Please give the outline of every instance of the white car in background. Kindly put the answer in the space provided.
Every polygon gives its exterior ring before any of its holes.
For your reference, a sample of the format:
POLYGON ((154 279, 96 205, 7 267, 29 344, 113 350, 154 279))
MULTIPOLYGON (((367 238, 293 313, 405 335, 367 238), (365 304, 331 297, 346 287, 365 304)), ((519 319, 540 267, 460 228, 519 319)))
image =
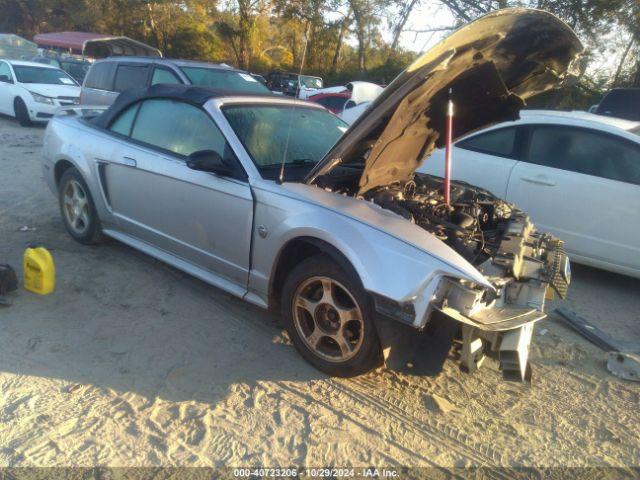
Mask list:
POLYGON ((371 103, 372 102, 368 101, 357 105, 351 105, 353 106, 345 105, 344 110, 337 115, 345 122, 350 125, 356 120, 367 110, 371 103))
POLYGON ((381 94, 384 88, 379 85, 368 82, 358 81, 348 83, 347 87, 351 94, 351 98, 346 102, 343 110, 338 116, 350 125, 366 111, 371 103, 381 94))
MULTIPOLYGON (((452 152, 452 178, 485 188, 499 197, 516 204, 529 214, 536 226, 565 240, 566 250, 575 262, 640 278, 640 135, 640 123, 582 112, 522 111, 520 120, 502 123, 466 136, 455 142, 452 152)), ((444 175, 444 149, 439 149, 428 158, 418 171, 440 176, 444 175)))
POLYGON ((308 97, 307 100, 321 104, 344 120, 349 125, 353 123, 384 90, 382 86, 370 82, 358 81, 353 81, 344 86, 337 86, 320 89, 313 95, 308 97))
POLYGON ((80 86, 72 77, 62 70, 52 66, 34 62, 0 59, 0 113, 16 117, 22 126, 27 126, 34 122, 48 121, 59 107, 79 104, 80 86))

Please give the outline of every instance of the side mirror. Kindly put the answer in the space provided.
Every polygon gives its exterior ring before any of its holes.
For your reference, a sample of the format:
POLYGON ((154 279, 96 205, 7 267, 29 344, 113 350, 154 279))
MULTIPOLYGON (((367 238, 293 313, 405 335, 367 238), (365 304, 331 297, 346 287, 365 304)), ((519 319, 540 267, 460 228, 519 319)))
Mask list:
POLYGON ((0 82, 7 83, 13 83, 11 79, 10 79, 8 75, 0 75, 0 82))
POLYGON ((219 155, 216 151, 210 150, 202 150, 194 152, 188 156, 186 162, 188 167, 193 170, 209 172, 224 176, 230 176, 234 170, 232 166, 219 155))

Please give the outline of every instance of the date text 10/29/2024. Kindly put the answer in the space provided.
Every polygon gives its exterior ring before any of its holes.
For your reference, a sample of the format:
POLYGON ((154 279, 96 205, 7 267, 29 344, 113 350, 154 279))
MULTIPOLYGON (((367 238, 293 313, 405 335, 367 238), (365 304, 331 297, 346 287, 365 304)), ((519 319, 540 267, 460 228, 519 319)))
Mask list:
POLYGON ((321 478, 399 478, 399 474, 395 469, 383 468, 234 468, 233 473, 234 477, 241 478, 287 478, 296 477, 321 478))

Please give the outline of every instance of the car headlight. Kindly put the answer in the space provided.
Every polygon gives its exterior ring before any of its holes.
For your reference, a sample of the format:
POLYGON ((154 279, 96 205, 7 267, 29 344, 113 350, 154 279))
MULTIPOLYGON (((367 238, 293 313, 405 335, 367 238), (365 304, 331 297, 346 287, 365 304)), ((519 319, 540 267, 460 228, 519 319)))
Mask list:
POLYGON ((35 102, 53 105, 54 103, 53 98, 47 97, 34 92, 30 92, 35 102))

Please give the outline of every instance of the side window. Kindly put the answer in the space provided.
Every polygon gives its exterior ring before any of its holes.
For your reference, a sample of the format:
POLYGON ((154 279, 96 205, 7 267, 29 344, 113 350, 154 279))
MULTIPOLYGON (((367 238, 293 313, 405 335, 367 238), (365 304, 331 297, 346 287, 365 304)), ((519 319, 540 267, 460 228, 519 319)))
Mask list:
POLYGON ((344 97, 330 96, 321 99, 316 102, 319 103, 327 108, 339 111, 343 109, 348 99, 344 97))
POLYGON ((273 74, 275 75, 269 75, 268 80, 268 81, 271 85, 272 88, 276 89, 280 89, 281 87, 281 80, 280 76, 273 74))
POLYGON ((0 77, 2 76, 6 76, 8 81, 12 81, 12 77, 11 72, 9 66, 6 62, 1 62, 0 60, 0 77))
POLYGON ((140 104, 138 103, 128 108, 126 111, 125 111, 119 115, 109 128, 109 130, 124 136, 129 136, 131 132, 131 128, 137 112, 139 108, 140 104))
POLYGON ((616 117, 636 121, 640 120, 640 92, 636 89, 613 89, 601 101, 597 108, 596 113, 603 115, 616 117))
POLYGON ((532 163, 594 176, 640 185, 640 147, 622 138, 588 129, 553 126, 535 126, 532 130, 527 160, 532 163))
POLYGON ((347 100, 347 98, 343 97, 329 97, 329 107, 334 109, 338 111, 342 110, 347 100))
POLYGON ((208 115, 202 110, 190 104, 171 100, 154 100, 143 102, 136 120, 131 137, 136 140, 185 156, 200 150, 213 150, 217 152, 224 158, 229 158, 233 155, 223 135, 208 115))
POLYGON ((495 130, 482 134, 477 135, 459 142, 455 145, 458 147, 491 155, 510 157, 514 156, 516 133, 516 129, 514 126, 495 130))
POLYGON ((152 78, 151 85, 162 84, 180 84, 182 83, 176 75, 170 71, 166 69, 162 68, 157 68, 157 66, 154 70, 152 78))
POLYGON ((122 64, 120 64, 117 69, 115 78, 114 89, 118 93, 130 88, 141 87, 145 87, 147 78, 148 70, 148 66, 137 66, 122 64))
POLYGON ((329 97, 324 97, 318 100, 315 102, 327 108, 330 106, 329 103, 329 97))
POLYGON ((90 68, 85 81, 84 86, 88 88, 107 90, 111 90, 112 62, 102 62, 93 64, 90 68))

